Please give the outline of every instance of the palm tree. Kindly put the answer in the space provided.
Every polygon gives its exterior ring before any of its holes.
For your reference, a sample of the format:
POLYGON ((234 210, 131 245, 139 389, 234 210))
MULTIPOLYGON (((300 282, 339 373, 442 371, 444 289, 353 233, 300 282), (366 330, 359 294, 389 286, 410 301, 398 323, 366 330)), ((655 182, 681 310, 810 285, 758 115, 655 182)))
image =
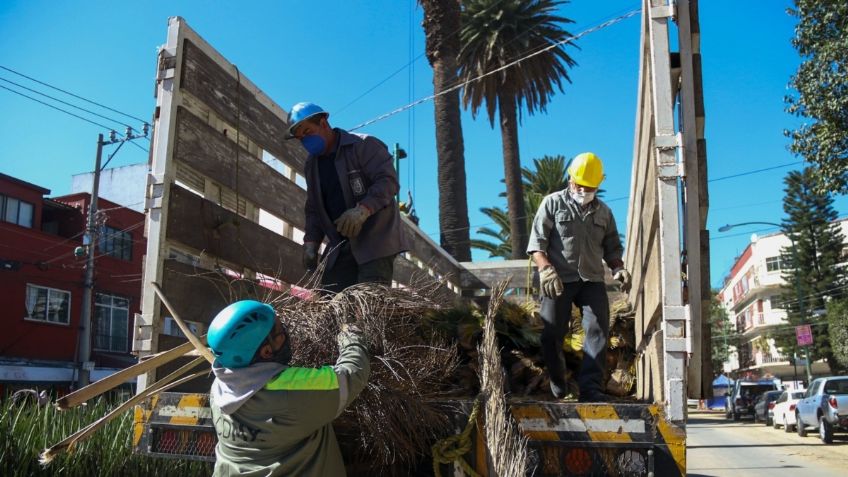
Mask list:
MULTIPOLYGON (((464 150, 464 146, 460 116, 459 91, 455 90, 435 97, 434 102, 438 167, 440 245, 458 261, 471 261, 464 150)), ((460 0, 419 0, 424 12, 423 25, 426 37, 426 54, 433 71, 434 94, 457 84, 457 57, 459 49, 460 0)))
MULTIPOLYGON (((528 168, 522 168, 521 173, 523 185, 525 210, 529 211, 522 221, 529 230, 536 211, 539 207, 543 198, 549 194, 567 188, 568 180, 565 158, 561 155, 553 156, 545 156, 540 159, 534 159, 535 171, 528 168)), ((480 209, 500 230, 498 231, 489 227, 482 227, 476 231, 491 238, 495 241, 475 239, 471 240, 471 247, 489 252, 489 257, 515 258, 512 253, 513 247, 511 241, 511 222, 506 211, 499 207, 485 207, 480 209)), ((523 257, 524 248, 521 252, 523 257)))
POLYGON ((521 169, 518 141, 518 124, 523 106, 530 115, 538 110, 544 112, 550 98, 557 88, 563 92, 562 79, 571 82, 566 69, 577 64, 564 50, 566 43, 559 44, 572 36, 559 26, 573 21, 553 14, 555 10, 565 2, 556 0, 465 0, 461 18, 462 27, 460 35, 461 47, 459 54, 460 77, 464 81, 472 81, 463 89, 463 105, 470 108, 474 117, 484 102, 490 123, 494 128, 495 112, 499 113, 507 194, 507 207, 511 229, 511 251, 513 259, 523 257, 527 241, 526 211, 521 180, 521 169), (523 60, 520 64, 473 81, 473 79, 504 66, 532 53, 540 53, 523 60), (557 46, 542 52, 546 47, 557 46))

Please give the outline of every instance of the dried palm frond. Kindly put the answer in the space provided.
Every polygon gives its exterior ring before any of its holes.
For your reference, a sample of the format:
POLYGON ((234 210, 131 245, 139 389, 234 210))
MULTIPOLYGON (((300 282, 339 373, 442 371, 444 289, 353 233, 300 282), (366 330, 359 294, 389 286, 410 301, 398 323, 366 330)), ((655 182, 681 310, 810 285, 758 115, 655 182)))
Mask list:
POLYGON ((495 316, 502 301, 507 281, 493 287, 485 322, 483 340, 480 346, 481 370, 481 388, 485 404, 485 422, 486 444, 492 462, 493 474, 505 477, 527 476, 527 440, 521 433, 512 419, 505 400, 503 367, 495 327, 495 316))
POLYGON ((333 298, 321 297, 306 301, 291 299, 278 302, 276 306, 292 337, 293 365, 316 366, 334 362, 338 356, 335 338, 342 324, 355 320, 368 342, 371 355, 371 375, 366 388, 353 404, 337 421, 340 434, 352 433, 349 437, 357 440, 355 460, 372 464, 374 471, 393 472, 389 467, 409 465, 428 451, 433 441, 448 429, 448 416, 431 401, 450 394, 459 359, 456 347, 439 333, 429 328, 423 320, 424 314, 448 305, 432 301, 434 283, 418 288, 399 289, 370 284, 350 287, 333 298))

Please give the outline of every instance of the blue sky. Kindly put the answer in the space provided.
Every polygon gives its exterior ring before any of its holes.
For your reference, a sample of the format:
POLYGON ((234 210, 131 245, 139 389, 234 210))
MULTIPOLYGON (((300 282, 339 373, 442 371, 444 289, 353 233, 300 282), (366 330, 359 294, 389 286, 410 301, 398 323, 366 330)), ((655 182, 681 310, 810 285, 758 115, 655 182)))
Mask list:
MULTIPOLYGON (((0 3, 0 65, 143 119, 152 115, 156 48, 165 41, 168 16, 182 15, 190 25, 283 108, 301 100, 315 101, 331 112, 331 124, 349 128, 432 93, 432 74, 424 53, 422 13, 415 0, 345 1, 263 1, 247 2, 161 1, 140 2, 5 0, 0 3)), ((785 13, 788 1, 733 2, 700 2, 709 176, 712 284, 718 285, 754 232, 774 231, 764 227, 749 227, 722 234, 716 230, 723 224, 756 220, 781 221, 784 175, 795 166, 723 180, 715 179, 799 161, 788 152, 782 131, 799 123, 782 110, 787 83, 800 60, 790 44, 795 21, 785 13)), ((621 229, 625 229, 631 167, 638 71, 639 16, 582 38, 571 53, 578 63, 564 92, 555 95, 546 113, 525 117, 519 133, 522 164, 531 164, 534 157, 559 154, 569 157, 591 149, 604 159, 607 171, 606 194, 621 229)), ((71 175, 92 170, 98 128, 0 88, 0 172, 49 188, 55 196, 70 192, 71 175)), ((428 102, 363 129, 391 145, 398 141, 411 155, 401 166, 402 196, 412 189, 422 229, 438 240, 436 161, 432 103, 428 102)), ((491 128, 486 117, 463 114, 471 226, 490 225, 478 208, 506 203, 499 195, 503 170, 499 129, 491 128)), ((638 1, 575 1, 562 7, 561 14, 576 21, 566 28, 574 34, 640 6, 638 1)), ((72 99, 1 69, 1 77, 135 125, 139 123, 72 99)), ((146 161, 147 155, 138 148, 126 146, 111 163, 117 166, 146 161)), ((848 204, 844 197, 838 197, 835 208, 844 216, 848 204)), ((0 85, 48 100, 1 80, 0 85)), ((96 122, 113 125, 105 119, 88 116, 96 122)), ((474 260, 486 259, 486 254, 477 251, 474 260)))

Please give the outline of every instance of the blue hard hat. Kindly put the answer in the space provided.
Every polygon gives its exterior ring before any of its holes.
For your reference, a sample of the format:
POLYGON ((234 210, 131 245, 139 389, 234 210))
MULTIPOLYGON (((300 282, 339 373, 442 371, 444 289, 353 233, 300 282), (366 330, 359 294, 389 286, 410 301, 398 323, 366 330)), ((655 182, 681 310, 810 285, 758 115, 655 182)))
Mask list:
POLYGON ((314 116, 323 114, 328 117, 330 115, 326 111, 315 103, 307 102, 299 102, 292 107, 288 115, 288 119, 289 127, 288 131, 290 136, 294 136, 294 131, 301 122, 314 116))
POLYGON ((272 306, 253 300, 242 300, 229 305, 216 315, 210 325, 207 336, 207 342, 219 365, 228 368, 239 368, 248 366, 259 348, 273 327, 276 315, 272 306))

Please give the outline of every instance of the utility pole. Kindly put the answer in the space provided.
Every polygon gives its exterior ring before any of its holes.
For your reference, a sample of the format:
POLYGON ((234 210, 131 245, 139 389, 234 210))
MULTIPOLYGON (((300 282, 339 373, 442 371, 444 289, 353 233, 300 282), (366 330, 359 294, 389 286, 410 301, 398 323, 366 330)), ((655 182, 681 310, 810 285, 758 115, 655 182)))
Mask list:
POLYGON ((83 240, 83 248, 79 251, 86 255, 78 344, 79 354, 79 365, 77 377, 77 390, 90 384, 90 374, 95 365, 91 360, 91 340, 92 334, 91 325, 96 245, 97 241, 97 211, 100 176, 101 170, 105 168, 125 142, 142 137, 147 137, 149 127, 145 122, 143 126, 141 135, 134 135, 132 128, 127 127, 125 138, 119 138, 114 130, 110 132, 109 140, 105 142, 103 134, 98 135, 94 173, 90 204, 88 210, 87 225, 83 240), (101 165, 103 146, 119 143, 118 148, 110 155, 105 164, 101 165))
MULTIPOLYGON (((394 146, 393 156, 397 175, 399 184, 400 184, 400 159, 403 159, 407 157, 406 151, 400 147, 399 143, 395 143, 394 146)), ((399 185, 398 192, 396 195, 396 202, 400 205, 400 198, 399 200, 400 192, 400 187, 399 185)))

